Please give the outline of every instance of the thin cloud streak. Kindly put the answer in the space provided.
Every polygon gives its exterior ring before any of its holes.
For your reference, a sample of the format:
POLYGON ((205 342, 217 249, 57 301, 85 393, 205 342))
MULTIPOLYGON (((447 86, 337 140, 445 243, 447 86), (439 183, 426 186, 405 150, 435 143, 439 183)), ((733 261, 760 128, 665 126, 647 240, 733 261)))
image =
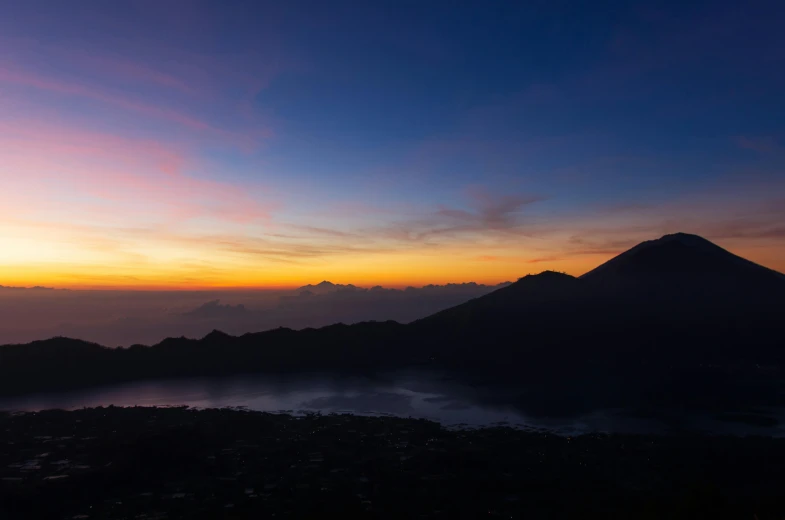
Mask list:
POLYGON ((53 80, 30 73, 14 70, 7 67, 0 67, 0 82, 35 88, 61 94, 80 97, 116 106, 130 112, 140 113, 148 116, 178 124, 193 130, 223 132, 202 121, 191 116, 180 113, 170 109, 147 104, 127 97, 82 85, 53 80))
POLYGON ((0 123, 0 148, 4 156, 0 178, 4 178, 7 186, 19 186, 18 194, 24 194, 23 186, 40 185, 35 195, 38 199, 49 196, 52 203, 47 210, 68 208, 75 214, 94 214, 96 218, 113 220, 121 216, 129 217, 142 206, 148 218, 185 220, 203 216, 239 223, 248 223, 258 220, 269 221, 275 204, 264 205, 250 196, 248 190, 232 184, 185 174, 186 169, 203 168, 201 161, 185 148, 143 139, 132 139, 36 123, 0 123), (63 185, 72 193, 88 195, 95 200, 84 200, 76 209, 71 201, 63 200, 63 185), (114 203, 112 211, 107 214, 105 203, 114 203))

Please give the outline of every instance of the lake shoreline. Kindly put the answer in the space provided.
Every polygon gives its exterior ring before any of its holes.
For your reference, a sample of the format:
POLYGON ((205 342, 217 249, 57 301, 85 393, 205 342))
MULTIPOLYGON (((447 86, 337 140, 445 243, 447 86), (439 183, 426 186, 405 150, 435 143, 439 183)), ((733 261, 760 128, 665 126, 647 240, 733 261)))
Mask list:
POLYGON ((683 433, 784 436, 783 421, 785 409, 760 407, 704 409, 686 407, 612 407, 591 409, 568 413, 539 409, 550 413, 533 414, 528 406, 536 396, 519 397, 529 389, 522 387, 467 384, 444 373, 415 371, 403 371, 372 376, 340 377, 334 374, 316 372, 295 377, 255 374, 243 376, 164 379, 116 384, 70 391, 42 393, 0 399, 0 410, 34 412, 52 409, 72 410, 112 406, 186 406, 197 409, 218 408, 244 408, 251 411, 308 414, 348 413, 358 415, 423 419, 435 421, 446 427, 485 427, 499 425, 545 431, 567 436, 593 432, 652 434, 683 433))

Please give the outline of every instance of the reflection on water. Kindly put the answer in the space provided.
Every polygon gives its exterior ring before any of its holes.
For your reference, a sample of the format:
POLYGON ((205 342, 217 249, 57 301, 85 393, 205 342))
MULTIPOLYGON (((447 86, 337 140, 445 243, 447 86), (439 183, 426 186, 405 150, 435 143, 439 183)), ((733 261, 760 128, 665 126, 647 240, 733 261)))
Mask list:
POLYGON ((114 405, 119 406, 185 405, 195 407, 242 407, 262 411, 278 411, 371 414, 383 414, 430 419, 450 424, 484 425, 505 421, 515 424, 528 424, 523 415, 510 408, 472 404, 472 389, 445 380, 408 373, 380 379, 373 379, 357 377, 341 378, 318 376, 291 378, 264 375, 224 378, 189 379, 139 382, 77 391, 23 396, 0 400, 0 409, 34 411, 51 408, 73 409, 86 407, 114 405))
POLYGON ((573 417, 534 417, 515 407, 514 393, 489 395, 487 391, 429 373, 407 372, 374 379, 357 377, 343 378, 316 376, 294 378, 264 375, 218 378, 188 379, 140 382, 75 391, 33 395, 0 399, 0 410, 35 411, 54 408, 67 409, 102 406, 150 406, 183 405, 194 407, 242 407, 260 411, 302 413, 314 412, 389 415, 430 419, 446 425, 483 426, 501 424, 524 428, 545 429, 564 434, 573 434, 590 431, 653 433, 676 429, 740 435, 750 434, 781 435, 785 433, 779 426, 767 428, 745 424, 722 422, 704 416, 643 418, 620 412, 604 410, 573 417))

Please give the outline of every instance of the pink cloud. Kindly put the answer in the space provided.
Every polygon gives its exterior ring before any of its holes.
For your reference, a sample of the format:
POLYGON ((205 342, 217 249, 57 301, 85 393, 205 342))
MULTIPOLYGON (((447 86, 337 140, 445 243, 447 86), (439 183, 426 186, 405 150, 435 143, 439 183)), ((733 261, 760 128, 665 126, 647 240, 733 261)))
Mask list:
MULTIPOLYGON (((213 139, 212 144, 229 145, 248 153, 256 151, 273 133, 254 108, 255 98, 281 71, 301 67, 297 59, 276 46, 262 52, 246 51, 230 53, 203 53, 165 45, 154 45, 148 40, 130 40, 121 44, 89 50, 78 41, 53 44, 26 37, 0 36, 0 47, 7 51, 0 59, 0 84, 13 84, 68 96, 76 96, 124 110, 135 116, 167 121, 197 132, 200 139, 213 139), (148 86, 143 90, 155 98, 140 97, 131 91, 141 85, 148 86), (223 114, 220 119, 205 119, 207 114, 223 114), (173 109, 187 102, 193 103, 187 108, 173 109), (238 116, 230 124, 228 115, 238 116)), ((180 24, 184 18, 180 8, 170 15, 180 24)), ((9 89, 9 93, 20 99, 24 97, 9 89)), ((206 25, 199 33, 209 30, 206 25)))
POLYGON ((124 97, 81 85, 53 80, 37 75, 0 66, 0 81, 68 95, 82 97, 109 104, 131 111, 144 114, 153 117, 173 122, 194 130, 208 130, 213 129, 208 123, 170 109, 153 106, 124 97))
POLYGON ((142 206, 148 218, 179 221, 202 217, 237 223, 248 223, 259 220, 269 221, 272 205, 263 204, 249 193, 245 187, 193 176, 184 172, 209 169, 186 149, 148 140, 130 139, 75 129, 19 121, 12 123, 0 123, 0 177, 10 191, 40 194, 27 209, 37 212, 70 204, 62 190, 88 195, 96 200, 79 203, 78 210, 106 216, 106 203, 112 204, 113 214, 129 217, 142 206), (48 204, 43 203, 47 196, 51 199, 48 204))
POLYGON ((273 135, 272 129, 265 127, 256 127, 237 132, 215 127, 205 121, 175 110, 148 104, 140 101, 97 88, 52 79, 42 76, 7 67, 0 64, 0 84, 4 82, 61 94, 80 97, 117 107, 137 115, 147 116, 156 119, 173 123, 190 130, 198 132, 207 138, 219 138, 219 142, 239 149, 247 153, 257 150, 261 143, 273 135))
POLYGON ((150 165, 152 161, 158 165, 158 170, 172 175, 177 174, 184 161, 183 154, 175 147, 150 140, 125 138, 103 133, 92 132, 70 127, 62 127, 33 122, 15 121, 11 122, 0 122, 0 136, 3 140, 3 148, 12 148, 21 154, 55 156, 59 158, 79 158, 94 161, 98 159, 107 160, 128 165, 150 165))
POLYGON ((76 70, 103 77, 169 88, 190 95, 195 95, 204 85, 208 75, 197 67, 190 67, 177 59, 162 59, 160 48, 147 50, 146 55, 155 57, 158 65, 166 63, 165 67, 158 66, 150 60, 130 58, 113 49, 86 48, 59 44, 48 44, 32 38, 8 37, 0 37, 0 46, 11 50, 7 57, 13 56, 13 62, 20 66, 40 62, 42 57, 66 67, 70 70, 76 70), (182 74, 187 71, 198 74, 182 74), (182 76, 191 76, 189 80, 182 76))

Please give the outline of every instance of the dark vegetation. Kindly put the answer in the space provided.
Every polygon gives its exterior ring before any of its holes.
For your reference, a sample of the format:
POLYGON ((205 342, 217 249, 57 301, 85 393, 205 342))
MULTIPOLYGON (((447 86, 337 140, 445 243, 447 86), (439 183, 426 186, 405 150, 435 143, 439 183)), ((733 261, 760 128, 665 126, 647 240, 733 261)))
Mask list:
POLYGON ((373 418, 342 415, 296 417, 235 410, 107 408, 0 415, 0 518, 11 520, 34 519, 314 518, 686 518, 781 519, 785 514, 785 439, 694 436, 585 435, 572 438, 499 426, 480 430, 448 430, 431 421, 394 418, 373 418))
POLYGON ((553 272, 524 277, 512 285, 405 326, 394 322, 372 322, 300 330, 280 329, 234 337, 216 331, 199 340, 169 338, 156 345, 114 349, 65 338, 0 348, 0 394, 8 395, 147 378, 234 374, 242 372, 279 372, 315 371, 372 373, 413 366, 428 366, 489 387, 515 385, 517 402, 526 412, 570 413, 600 406, 693 406, 738 412, 753 406, 783 404, 782 368, 785 356, 785 276, 742 259, 695 235, 676 234, 645 242, 579 278, 553 272))

